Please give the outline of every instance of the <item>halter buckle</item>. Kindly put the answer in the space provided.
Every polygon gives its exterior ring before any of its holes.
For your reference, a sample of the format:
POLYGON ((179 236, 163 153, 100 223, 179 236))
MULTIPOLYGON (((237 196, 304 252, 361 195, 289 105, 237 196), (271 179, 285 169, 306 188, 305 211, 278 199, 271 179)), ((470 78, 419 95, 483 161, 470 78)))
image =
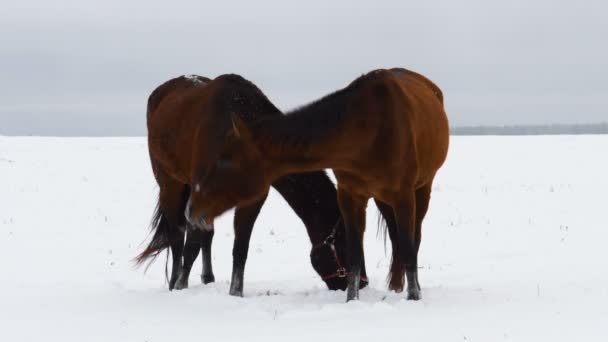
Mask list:
POLYGON ((339 267, 336 273, 336 274, 338 278, 342 278, 346 277, 347 273, 345 268, 343 267, 339 267))

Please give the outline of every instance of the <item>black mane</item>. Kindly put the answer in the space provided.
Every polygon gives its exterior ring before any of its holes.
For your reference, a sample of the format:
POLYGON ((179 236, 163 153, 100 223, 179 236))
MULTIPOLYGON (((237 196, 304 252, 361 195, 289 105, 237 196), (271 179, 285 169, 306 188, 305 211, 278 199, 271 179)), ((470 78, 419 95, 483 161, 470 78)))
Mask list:
POLYGON ((331 135, 340 129, 344 119, 348 104, 362 84, 378 75, 380 70, 376 70, 359 77, 344 88, 336 91, 308 104, 287 112, 285 117, 270 117, 257 121, 254 125, 254 130, 258 132, 257 137, 260 142, 291 146, 304 148, 331 135))

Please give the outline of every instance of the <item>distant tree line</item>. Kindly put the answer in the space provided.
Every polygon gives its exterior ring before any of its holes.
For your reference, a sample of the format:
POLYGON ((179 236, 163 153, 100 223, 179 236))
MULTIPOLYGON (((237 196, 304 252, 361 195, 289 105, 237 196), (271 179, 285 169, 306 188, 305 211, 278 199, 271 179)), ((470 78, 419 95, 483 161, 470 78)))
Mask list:
POLYGON ((608 122, 592 124, 562 124, 540 125, 523 125, 501 126, 473 126, 451 127, 451 135, 569 135, 592 134, 608 134, 608 122))

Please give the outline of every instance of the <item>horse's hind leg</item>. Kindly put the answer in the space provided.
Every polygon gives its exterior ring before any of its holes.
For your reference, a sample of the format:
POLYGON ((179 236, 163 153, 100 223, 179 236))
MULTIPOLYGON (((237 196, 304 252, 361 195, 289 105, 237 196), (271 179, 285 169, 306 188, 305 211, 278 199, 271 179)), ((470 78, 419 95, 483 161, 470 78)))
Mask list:
POLYGON ((397 225, 395 221, 395 215, 391 206, 375 198, 375 202, 382 216, 386 222, 387 229, 392 248, 392 254, 391 267, 388 280, 389 289, 399 293, 403 291, 404 283, 404 272, 405 272, 398 246, 397 225))
POLYGON ((235 211, 234 222, 235 236, 233 250, 233 269, 229 295, 242 297, 243 295, 244 272, 252 230, 257 217, 265 200, 265 196, 263 199, 247 207, 237 207, 235 211))
POLYGON ((394 209, 397 226, 397 243, 402 262, 405 266, 405 273, 407 281, 407 300, 416 300, 420 299, 420 291, 417 280, 417 245, 420 245, 416 241, 416 197, 414 191, 406 191, 394 209))
POLYGON ((189 192, 186 186, 163 175, 162 180, 159 198, 161 209, 163 213, 163 219, 167 220, 168 228, 168 235, 170 248, 172 256, 172 264, 171 275, 169 279, 169 289, 173 290, 175 286, 182 268, 184 245, 184 239, 186 223, 184 215, 185 201, 189 192))
MULTIPOLYGON (((415 241, 415 245, 416 261, 419 250, 421 241, 421 234, 422 222, 428 210, 432 185, 432 183, 430 183, 416 190, 416 224, 415 241)), ((418 288, 420 291, 420 285, 418 279, 418 275, 416 271, 416 276, 415 280, 418 288)))
POLYGON ((201 280, 203 284, 207 284, 215 281, 215 279, 212 267, 211 252, 212 243, 214 234, 214 230, 204 231, 198 231, 202 233, 201 241, 202 257, 203 270, 202 271, 201 280))
POLYGON ((201 279, 203 284, 207 284, 215 280, 212 268, 211 259, 211 248, 214 231, 204 231, 190 226, 187 233, 183 256, 184 263, 176 285, 176 289, 181 286, 181 288, 187 288, 189 276, 193 265, 201 250, 202 250, 202 270, 201 279))
POLYGON ((186 233, 185 243, 183 251, 183 264, 177 280, 175 284, 175 289, 179 290, 183 289, 188 288, 188 282, 190 273, 194 262, 198 256, 201 247, 200 242, 198 236, 195 235, 198 230, 191 226, 188 226, 188 229, 186 233))
POLYGON ((172 255, 172 265, 171 276, 169 280, 169 290, 178 289, 182 289, 176 287, 177 281, 182 270, 183 255, 184 247, 184 233, 178 229, 173 229, 170 235, 171 242, 170 246, 172 255))

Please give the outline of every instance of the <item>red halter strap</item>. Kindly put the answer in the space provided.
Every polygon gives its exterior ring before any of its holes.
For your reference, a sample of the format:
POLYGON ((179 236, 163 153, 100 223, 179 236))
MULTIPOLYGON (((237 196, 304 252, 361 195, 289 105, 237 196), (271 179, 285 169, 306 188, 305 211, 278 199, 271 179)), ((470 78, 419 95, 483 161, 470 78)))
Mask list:
MULTIPOLYGON (((323 242, 314 246, 313 250, 325 245, 329 246, 334 258, 336 263, 338 267, 336 271, 332 273, 322 276, 322 279, 325 280, 336 278, 344 278, 351 272, 347 272, 345 267, 341 263, 335 247, 335 237, 338 225, 340 221, 339 219, 334 226, 330 234, 325 238, 323 242)), ((363 281, 368 282, 368 277, 361 276, 360 280, 363 281)))

